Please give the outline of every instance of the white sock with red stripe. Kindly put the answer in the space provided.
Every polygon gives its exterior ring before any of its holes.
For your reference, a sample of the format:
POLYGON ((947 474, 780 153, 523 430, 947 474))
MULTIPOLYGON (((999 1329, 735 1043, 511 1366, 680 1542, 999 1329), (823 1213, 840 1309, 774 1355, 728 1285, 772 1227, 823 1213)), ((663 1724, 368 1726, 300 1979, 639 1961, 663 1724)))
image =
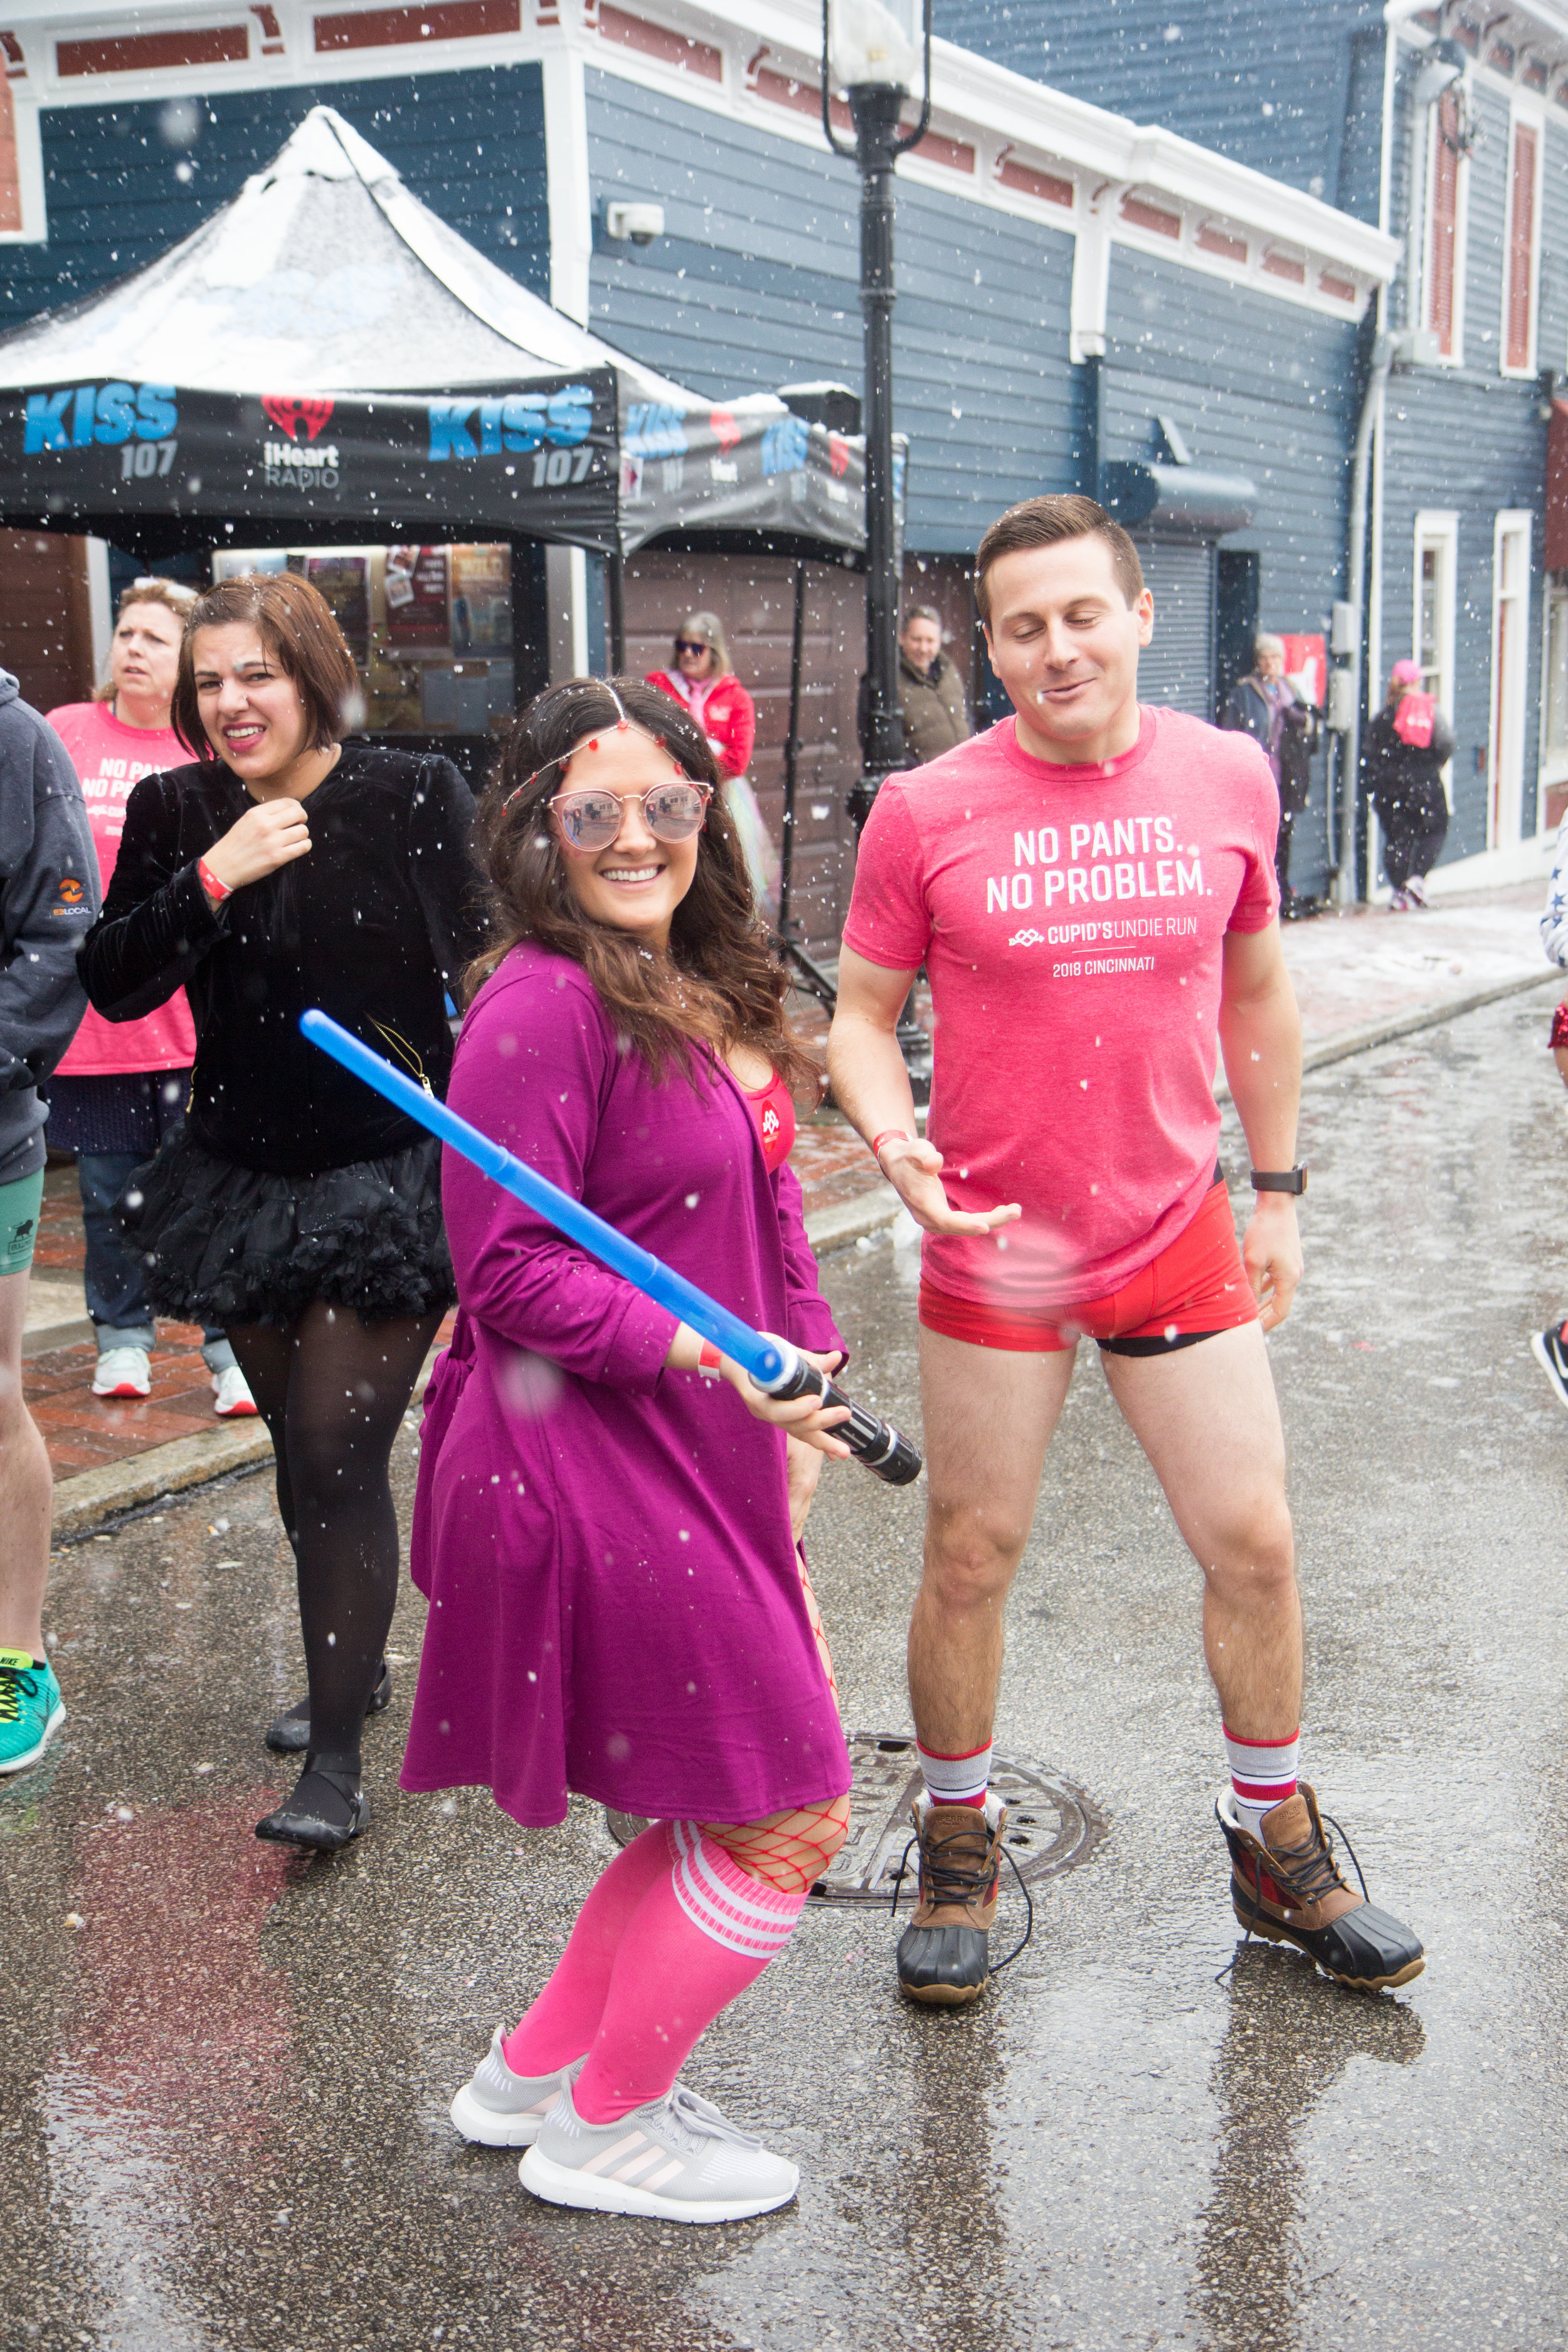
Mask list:
POLYGON ((917 1740, 917 1748, 926 1789, 933 1806, 969 1806, 981 1811, 984 1807, 994 1753, 992 1743, 961 1754, 945 1754, 929 1749, 917 1740))
POLYGON ((1256 1836, 1260 1836, 1263 1815, 1297 1790, 1300 1738, 1300 1730, 1283 1740, 1241 1739, 1223 1727, 1231 1774, 1234 1806, 1241 1825, 1256 1836))

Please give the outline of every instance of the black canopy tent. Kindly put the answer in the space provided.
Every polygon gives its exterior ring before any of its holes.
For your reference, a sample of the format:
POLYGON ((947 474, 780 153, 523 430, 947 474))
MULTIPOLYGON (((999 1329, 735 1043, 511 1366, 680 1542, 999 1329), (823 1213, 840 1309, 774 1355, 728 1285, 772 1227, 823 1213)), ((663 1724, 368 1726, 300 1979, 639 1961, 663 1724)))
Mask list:
MULTIPOLYGON (((102 292, 0 338, 0 522, 99 536, 142 562, 259 543, 506 541, 512 550, 514 691, 519 701, 545 679, 542 551, 552 542, 605 557, 613 667, 624 662, 623 558, 653 541, 858 563, 864 542, 864 442, 766 394, 710 402, 628 358, 526 291, 416 199, 389 163, 331 108, 315 107, 267 169, 163 258, 102 292)), ((487 740, 445 740, 470 770, 486 757, 487 740)))

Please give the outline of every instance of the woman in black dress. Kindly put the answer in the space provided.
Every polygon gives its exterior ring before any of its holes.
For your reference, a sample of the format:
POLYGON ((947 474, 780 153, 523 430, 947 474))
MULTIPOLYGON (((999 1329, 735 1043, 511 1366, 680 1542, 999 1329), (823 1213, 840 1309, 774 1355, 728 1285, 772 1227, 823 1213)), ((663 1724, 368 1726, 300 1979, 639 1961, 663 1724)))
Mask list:
POLYGON ((257 1825, 259 1837, 332 1851, 363 1828, 360 1727, 390 1696, 383 1649, 396 1591, 399 1539, 388 1475, 390 1449, 426 1353, 455 1294, 441 1220, 437 1142, 303 1040, 299 1014, 315 1004, 442 1093, 452 1056, 445 994, 484 942, 481 899, 469 850, 474 804, 451 762, 343 739, 359 691, 353 658, 326 602, 299 576, 279 573, 225 582, 201 599, 187 620, 172 718, 194 763, 145 777, 132 791, 113 883, 80 960, 89 1000, 108 1019, 134 1019, 185 987, 198 1043, 186 1124, 132 1181, 120 1204, 128 1233, 146 1255, 153 1301, 165 1315, 225 1328, 275 1443, 279 1507, 296 1557, 309 1698, 271 1726, 269 1745, 306 1751, 302 1778, 286 1803, 257 1825))

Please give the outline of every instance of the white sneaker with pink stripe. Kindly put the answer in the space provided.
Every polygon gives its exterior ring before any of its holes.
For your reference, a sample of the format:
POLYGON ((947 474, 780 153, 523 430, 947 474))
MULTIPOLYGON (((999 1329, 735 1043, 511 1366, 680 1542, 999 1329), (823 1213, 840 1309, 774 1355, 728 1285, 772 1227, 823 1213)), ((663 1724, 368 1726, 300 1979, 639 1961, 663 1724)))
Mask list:
POLYGON ((483 2146, 524 2148, 534 2142, 545 2114, 555 2101, 563 2081, 581 2071, 581 2059, 569 2070, 532 2079, 513 2074, 503 2054, 504 2029, 497 2026, 489 2051, 470 2080, 454 2095, 449 2111, 454 2126, 465 2139, 483 2146))
POLYGON ((616 2123, 597 2127, 576 2116, 570 2083, 563 2084, 519 2168, 523 2186, 545 2201, 581 2209, 638 2215, 689 2223, 712 2223, 748 2218, 777 2208, 795 2197, 799 2169, 730 2124, 718 2109, 678 2084, 665 2098, 641 2105, 616 2123))

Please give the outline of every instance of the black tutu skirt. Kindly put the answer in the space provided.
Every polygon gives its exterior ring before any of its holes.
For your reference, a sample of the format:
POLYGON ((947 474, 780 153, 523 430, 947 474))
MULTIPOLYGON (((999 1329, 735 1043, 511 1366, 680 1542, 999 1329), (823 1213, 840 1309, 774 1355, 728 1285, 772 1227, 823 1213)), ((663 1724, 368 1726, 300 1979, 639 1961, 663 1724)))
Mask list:
POLYGON ((316 1300, 354 1309, 367 1318, 421 1318, 453 1307, 457 1294, 440 1209, 440 1143, 433 1136, 388 1156, 298 1178, 252 1171, 209 1152, 181 1128, 130 1181, 116 1207, 121 1227, 144 1260, 152 1304, 167 1318, 210 1326, 293 1323, 316 1300))

